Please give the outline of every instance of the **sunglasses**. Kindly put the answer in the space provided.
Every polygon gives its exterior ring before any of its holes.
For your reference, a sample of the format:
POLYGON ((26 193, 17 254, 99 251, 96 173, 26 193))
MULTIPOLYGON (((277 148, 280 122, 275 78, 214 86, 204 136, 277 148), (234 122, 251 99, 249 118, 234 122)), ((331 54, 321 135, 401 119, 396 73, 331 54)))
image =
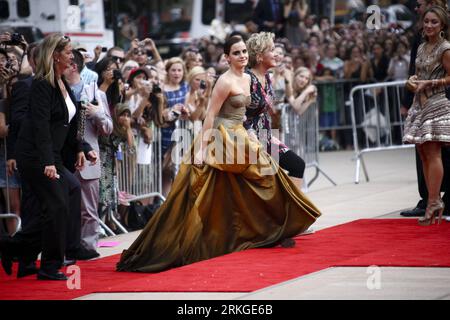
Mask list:
POLYGON ((115 56, 110 57, 115 61, 115 62, 120 63, 124 62, 124 58, 115 56))
POLYGON ((136 55, 145 55, 143 54, 150 55, 151 53, 151 51, 150 50, 144 51, 137 49, 132 52, 136 55))

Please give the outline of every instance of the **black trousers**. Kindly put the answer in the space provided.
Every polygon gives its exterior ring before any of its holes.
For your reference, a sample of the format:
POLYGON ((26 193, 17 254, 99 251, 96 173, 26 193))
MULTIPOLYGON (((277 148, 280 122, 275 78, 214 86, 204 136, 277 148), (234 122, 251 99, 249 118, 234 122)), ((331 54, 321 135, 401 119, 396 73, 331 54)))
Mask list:
POLYGON ((301 179, 303 179, 305 170, 305 161, 291 150, 286 151, 288 152, 280 153, 279 156, 279 163, 280 167, 288 171, 290 176, 301 179))
POLYGON ((79 182, 70 171, 63 167, 58 167, 59 180, 50 180, 44 175, 42 169, 18 165, 23 183, 23 193, 22 200, 24 216, 24 222, 22 231, 16 234, 12 240, 14 245, 13 252, 19 256, 21 260, 27 263, 35 260, 38 254, 42 251, 41 269, 53 272, 60 268, 64 260, 64 255, 72 255, 79 249, 81 233, 81 216, 80 212, 81 198, 81 191, 79 182))
MULTIPOLYGON (((442 185, 440 190, 444 192, 443 199, 447 213, 450 209, 450 147, 442 147, 442 159, 444 170, 444 176, 442 185)), ((418 183, 418 188, 421 199, 418 204, 418 207, 425 209, 427 205, 428 196, 428 192, 423 171, 422 162, 416 146, 416 167, 418 183)))

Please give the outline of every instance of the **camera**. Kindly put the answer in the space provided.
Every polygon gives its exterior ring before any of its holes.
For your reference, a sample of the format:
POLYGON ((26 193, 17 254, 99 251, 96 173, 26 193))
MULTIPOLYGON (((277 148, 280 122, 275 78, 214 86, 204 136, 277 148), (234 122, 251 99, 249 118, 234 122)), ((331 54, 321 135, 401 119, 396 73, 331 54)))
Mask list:
POLYGON ((176 110, 173 110, 172 112, 172 116, 176 119, 178 119, 180 116, 181 114, 182 113, 176 110))
POLYGON ((152 93, 155 94, 159 94, 163 91, 162 90, 159 85, 155 84, 153 86, 152 93))
POLYGON ((200 83, 200 89, 205 90, 207 86, 206 81, 205 80, 201 80, 200 83))
POLYGON ((150 86, 151 84, 151 82, 147 80, 141 80, 141 84, 145 86, 150 86))
POLYGON ((11 37, 10 41, 8 41, 4 42, 5 45, 16 46, 22 44, 22 38, 21 34, 17 33, 13 33, 11 36, 11 37))
POLYGON ((113 79, 117 81, 123 78, 121 71, 117 69, 116 69, 114 70, 113 71, 113 79))

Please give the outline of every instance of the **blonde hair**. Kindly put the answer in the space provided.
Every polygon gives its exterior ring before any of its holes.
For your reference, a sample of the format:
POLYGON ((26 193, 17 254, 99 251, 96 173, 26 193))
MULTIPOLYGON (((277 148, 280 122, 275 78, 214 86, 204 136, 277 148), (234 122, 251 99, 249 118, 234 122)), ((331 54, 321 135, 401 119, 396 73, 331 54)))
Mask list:
POLYGON ((195 66, 195 67, 191 69, 187 76, 187 82, 189 83, 197 76, 202 74, 206 74, 206 72, 204 68, 200 66, 195 66))
POLYGON ((55 52, 62 52, 66 46, 70 43, 70 38, 67 37, 60 33, 56 33, 46 36, 43 41, 39 47, 39 54, 36 63, 36 78, 45 80, 49 82, 52 87, 56 88, 56 77, 53 56, 55 52))
POLYGON ((165 67, 167 73, 166 76, 166 83, 170 82, 169 81, 169 71, 171 67, 175 64, 180 64, 182 65, 183 73, 183 77, 181 82, 184 82, 186 78, 186 67, 184 62, 181 58, 177 57, 175 57, 168 60, 165 67))
POLYGON ((300 67, 295 70, 293 78, 294 79, 293 84, 293 89, 295 93, 295 95, 299 95, 302 91, 310 85, 312 84, 313 77, 312 74, 311 70, 305 67, 300 67), (295 80, 298 75, 305 72, 308 73, 309 77, 309 80, 306 85, 302 88, 299 87, 296 80, 295 80))
POLYGON ((263 54, 269 47, 270 42, 273 43, 275 36, 273 33, 265 32, 254 33, 247 41, 246 44, 248 50, 249 58, 249 67, 252 68, 258 64, 257 60, 259 55, 263 54))

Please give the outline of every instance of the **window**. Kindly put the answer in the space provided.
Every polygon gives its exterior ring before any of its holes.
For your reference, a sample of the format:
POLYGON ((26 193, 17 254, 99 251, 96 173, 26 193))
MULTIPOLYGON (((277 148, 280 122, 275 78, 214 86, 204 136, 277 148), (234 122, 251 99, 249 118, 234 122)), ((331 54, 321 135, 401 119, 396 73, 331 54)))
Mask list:
POLYGON ((9 8, 9 6, 8 1, 4 0, 0 0, 0 19, 8 19, 10 15, 9 8))
POLYGON ((202 15, 202 23, 205 25, 210 25, 212 21, 215 17, 216 9, 216 0, 203 0, 202 15))
POLYGON ((18 0, 17 3, 17 13, 18 17, 23 18, 29 17, 30 15, 30 10, 29 1, 27 0, 18 0))
POLYGON ((69 5, 73 5, 78 6, 79 5, 79 1, 77 0, 70 0, 69 3, 69 5))
POLYGON ((253 6, 252 1, 248 0, 225 0, 225 23, 236 23, 241 24, 245 22, 252 17, 253 10, 253 6))

